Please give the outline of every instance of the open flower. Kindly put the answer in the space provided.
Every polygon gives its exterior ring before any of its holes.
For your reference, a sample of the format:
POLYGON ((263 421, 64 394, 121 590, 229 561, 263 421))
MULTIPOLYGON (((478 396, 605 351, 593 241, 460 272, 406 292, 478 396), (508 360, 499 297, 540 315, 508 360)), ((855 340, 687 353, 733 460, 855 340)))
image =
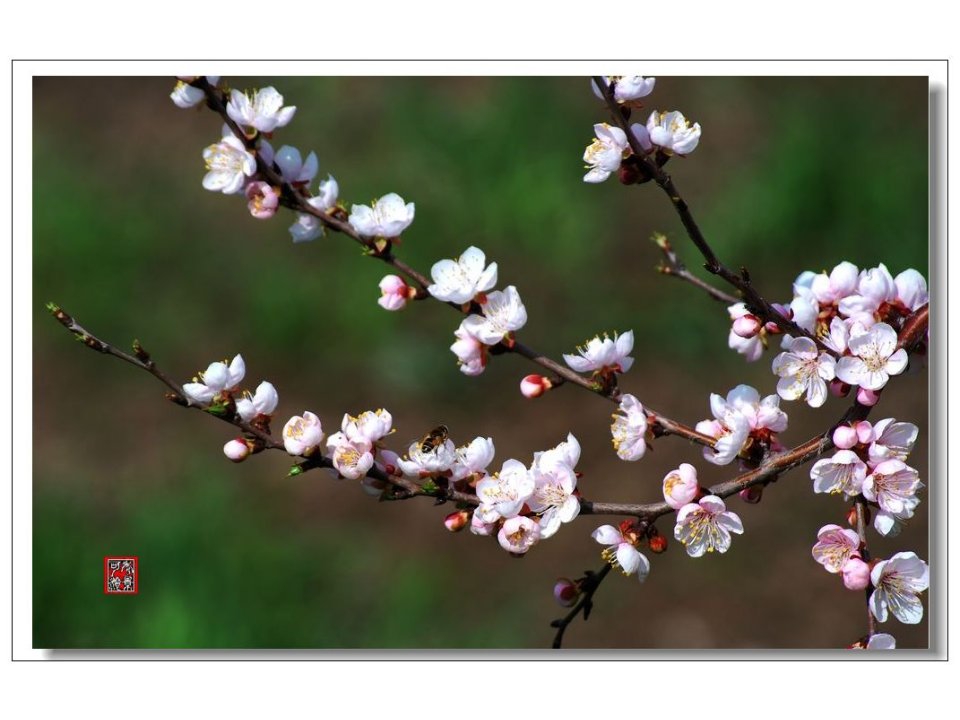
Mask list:
POLYGON ((829 572, 835 574, 842 570, 847 561, 854 557, 859 557, 860 538, 855 531, 831 523, 822 527, 818 533, 818 539, 812 549, 813 558, 829 572))
POLYGON ((929 587, 929 567, 914 552, 900 552, 874 566, 871 572, 871 580, 875 589, 869 599, 870 609, 878 621, 885 622, 888 617, 888 610, 900 621, 907 624, 917 624, 922 620, 923 610, 918 594, 929 587))
POLYGON ((534 490, 528 501, 529 508, 536 513, 541 513, 540 526, 542 538, 548 538, 555 534, 562 523, 570 522, 578 516, 580 509, 579 499, 575 495, 577 480, 573 468, 565 462, 548 462, 535 462, 530 470, 534 483, 534 490))
POLYGON ((855 293, 850 294, 840 300, 838 304, 839 311, 843 316, 857 321, 869 328, 876 322, 879 309, 885 303, 895 301, 897 294, 897 289, 894 279, 882 262, 878 267, 864 270, 860 272, 855 293))
POLYGON ((288 145, 281 146, 275 153, 268 141, 261 141, 260 146, 260 153, 263 159, 268 165, 275 164, 280 170, 280 174, 285 183, 296 184, 309 184, 315 177, 319 168, 316 153, 311 151, 304 161, 298 148, 288 145))
POLYGON ((920 498, 914 497, 905 497, 902 502, 902 508, 899 512, 894 513, 881 509, 877 510, 874 514, 873 521, 873 527, 878 533, 886 537, 892 537, 898 535, 905 521, 913 517, 915 511, 920 502, 920 498))
POLYGON ((527 323, 527 312, 515 287, 511 285, 503 291, 495 291, 487 294, 481 305, 483 315, 471 315, 464 320, 461 326, 470 336, 489 346, 496 345, 510 333, 520 329, 527 323))
POLYGON ((278 394, 275 388, 271 383, 265 381, 260 383, 252 397, 243 397, 236 401, 236 412, 244 421, 249 422, 261 415, 268 416, 274 412, 278 403, 278 394))
POLYGON ((878 464, 865 479, 862 486, 862 492, 865 498, 878 504, 882 510, 896 517, 908 511, 912 514, 916 491, 923 487, 916 470, 908 466, 899 460, 887 460, 878 464))
POLYGON ((701 135, 701 128, 699 123, 690 124, 680 111, 663 112, 655 111, 647 119, 646 128, 650 142, 661 149, 666 154, 686 155, 692 152, 698 145, 701 135))
POLYGON ((618 170, 625 152, 629 151, 629 146, 626 135, 622 129, 603 123, 594 124, 595 139, 584 151, 583 159, 589 171, 584 177, 584 182, 593 183, 603 182, 614 172, 618 170))
POLYGON ((493 288, 497 281, 497 264, 493 263, 485 267, 486 257, 481 249, 471 246, 457 260, 443 259, 434 264, 431 269, 431 275, 434 281, 427 289, 432 296, 443 301, 461 304, 471 301, 479 293, 485 292, 493 288))
POLYGON ((828 353, 820 352, 815 342, 805 336, 785 341, 784 346, 787 350, 776 357, 773 362, 773 372, 780 377, 777 387, 778 395, 788 401, 797 400, 806 392, 806 402, 812 407, 821 407, 827 398, 827 382, 835 378, 836 360, 828 353))
POLYGON ((320 182, 318 186, 318 193, 314 196, 307 199, 308 204, 320 211, 326 212, 336 207, 338 198, 339 188, 338 181, 329 173, 327 179, 320 182))
POLYGON ((810 287, 818 302, 822 305, 834 305, 847 296, 856 293, 859 277, 859 269, 850 262, 844 261, 834 267, 829 275, 825 272, 816 275, 812 280, 810 287))
POLYGON ((266 182, 258 181, 250 182, 246 187, 245 194, 248 200, 248 209, 253 217, 260 219, 268 219, 274 216, 279 205, 279 195, 276 190, 266 182))
POLYGON ((226 194, 233 194, 241 191, 247 179, 256 172, 256 160, 253 154, 248 151, 241 140, 231 134, 223 137, 220 142, 211 145, 204 149, 203 156, 207 171, 202 182, 204 188, 211 191, 220 191, 226 194))
POLYGON ((533 520, 527 517, 519 516, 506 519, 498 533, 498 543, 507 551, 516 554, 524 554, 542 538, 540 526, 533 520))
POLYGON ((678 512, 674 535, 685 547, 688 554, 692 557, 700 557, 706 552, 716 552, 724 553, 729 549, 731 541, 730 532, 740 534, 744 532, 742 522, 737 514, 727 511, 722 499, 713 495, 708 495, 696 502, 685 505, 678 512))
MULTIPOLYGON (((633 102, 649 95, 653 92, 656 80, 654 77, 634 76, 603 76, 604 84, 614 83, 614 99, 621 104, 633 102)), ((595 80, 591 79, 591 86, 595 95, 600 99, 604 99, 604 95, 595 80)))
POLYGON ((814 492, 819 493, 837 494, 843 492, 848 498, 860 494, 867 472, 867 466, 856 453, 850 450, 840 450, 831 457, 818 460, 811 469, 810 475, 814 482, 814 492))
POLYGON ((904 348, 897 349, 897 332, 887 323, 876 323, 867 331, 849 339, 849 351, 854 355, 842 357, 836 365, 836 377, 850 385, 857 385, 868 390, 877 391, 885 386, 890 376, 902 373, 906 367, 908 360, 907 352, 904 348))
POLYGON ((508 459, 503 464, 500 472, 479 481, 476 488, 476 493, 481 503, 478 511, 483 522, 494 522, 501 518, 509 518, 517 516, 526 502, 534 492, 535 482, 525 464, 513 459, 508 459))
POLYGON ((243 379, 245 372, 245 364, 242 358, 238 353, 233 359, 228 366, 226 362, 212 362, 193 382, 182 385, 184 392, 191 400, 201 403, 209 402, 222 391, 235 389, 243 379))
POLYGON ((477 437, 470 444, 457 448, 455 461, 451 469, 451 479, 455 481, 462 480, 472 476, 483 477, 486 473, 486 469, 494 459, 495 449, 492 438, 477 437))
POLYGON ((319 218, 306 213, 298 213, 295 222, 288 228, 294 243, 308 242, 323 236, 324 232, 323 226, 319 218))
POLYGON ((625 461, 636 461, 644 456, 646 449, 646 434, 648 427, 648 420, 642 405, 635 396, 628 394, 623 394, 620 399, 618 414, 614 412, 611 428, 613 446, 618 456, 625 461))
POLYGON ((353 442, 375 444, 383 438, 393 432, 392 423, 392 416, 390 412, 384 409, 378 409, 374 411, 365 411, 356 417, 345 414, 342 420, 341 429, 347 439, 353 442))
POLYGON ((679 510, 686 505, 693 502, 700 490, 696 468, 688 463, 681 463, 677 469, 671 471, 664 477, 662 490, 666 503, 675 510, 679 510))
POLYGON ((717 394, 711 394, 710 405, 715 419, 702 421, 696 425, 697 431, 716 439, 714 448, 705 447, 703 451, 705 459, 714 464, 723 465, 730 463, 746 446, 752 435, 765 442, 775 441, 774 433, 786 430, 788 417, 779 407, 779 398, 775 395, 766 396, 761 400, 759 392, 749 385, 741 384, 730 391, 725 399, 717 394))
MULTIPOLYGON (((189 84, 195 80, 195 77, 178 78, 174 89, 171 93, 170 97, 174 104, 183 109, 193 108, 205 99, 205 95, 204 91, 189 84)), ((219 76, 206 76, 207 82, 212 86, 216 86, 220 78, 219 76)))
POLYGON ((581 453, 581 447, 578 440, 569 432, 567 438, 549 450, 534 452, 534 466, 548 468, 558 465, 564 465, 573 470, 579 461, 581 453))
POLYGON ((308 456, 320 445, 324 437, 321 423, 318 417, 307 410, 302 416, 294 416, 290 418, 283 428, 282 435, 285 448, 290 455, 299 456, 299 455, 308 456))
POLYGON ((634 342, 634 334, 632 330, 620 335, 614 334, 614 340, 605 335, 602 341, 598 335, 589 340, 585 345, 577 347, 578 355, 568 354, 563 354, 564 362, 576 372, 611 372, 622 373, 629 370, 635 360, 629 355, 633 348, 634 342))
POLYGON ((330 436, 327 441, 327 446, 333 466, 339 474, 346 478, 356 480, 364 477, 373 466, 374 462, 373 448, 371 443, 361 437, 351 438, 341 431, 330 436))
POLYGON ((230 99, 227 105, 227 115, 250 134, 250 129, 266 133, 270 133, 279 127, 285 126, 292 120, 296 110, 295 106, 283 107, 283 97, 274 87, 267 87, 256 91, 251 96, 236 90, 231 90, 230 99))
POLYGON ((424 451, 423 444, 418 440, 409 446, 408 457, 399 459, 400 467, 404 474, 410 477, 422 477, 444 473, 451 469, 456 459, 456 449, 452 440, 446 439, 443 443, 424 451))
POLYGON ((894 418, 886 418, 876 423, 873 428, 875 438, 868 450, 869 462, 875 465, 887 460, 906 460, 916 441, 919 431, 918 427, 912 423, 906 422, 896 422, 894 418))
POLYGON ((614 567, 619 567, 624 575, 631 575, 636 573, 640 582, 645 580, 650 571, 650 565, 648 559, 636 548, 639 539, 630 522, 622 523, 619 530, 611 525, 604 525, 597 528, 591 535, 598 543, 609 546, 602 552, 603 559, 614 567))
POLYGON ((377 237, 396 238, 413 222, 415 211, 414 203, 405 203, 403 199, 395 193, 390 193, 374 201, 371 206, 359 205, 353 205, 348 220, 350 224, 361 237, 370 238, 377 237))
POLYGON ((896 291, 896 301, 908 311, 913 312, 929 302, 929 297, 925 278, 917 270, 909 269, 900 273, 894 280, 896 291))

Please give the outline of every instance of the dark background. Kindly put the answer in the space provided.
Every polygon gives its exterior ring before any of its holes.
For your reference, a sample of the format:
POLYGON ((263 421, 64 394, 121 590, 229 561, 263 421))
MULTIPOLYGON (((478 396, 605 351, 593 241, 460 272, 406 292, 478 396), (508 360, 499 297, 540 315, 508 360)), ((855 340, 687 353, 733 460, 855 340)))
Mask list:
MULTIPOLYGON (((733 476, 735 467, 715 468, 681 439, 662 439, 640 463, 621 463, 610 448, 610 405, 572 387, 525 401, 517 384, 534 367, 515 357, 496 358, 480 378, 461 376, 449 348, 459 318, 437 303, 419 303, 395 315, 375 305, 384 269, 342 236, 291 245, 288 212, 266 222, 251 219, 241 197, 203 191, 201 149, 220 138, 220 121, 209 110, 181 111, 169 101, 169 78, 36 78, 34 88, 34 646, 54 648, 539 648, 550 644, 554 580, 602 564, 590 531, 609 518, 582 517, 517 561, 490 539, 448 534, 431 502, 378 503, 347 482, 317 472, 287 479, 288 458, 269 452, 234 467, 219 449, 233 434, 227 425, 165 402, 162 387, 146 374, 78 346, 42 308, 53 299, 100 336, 122 347, 138 337, 163 368, 183 381, 215 359, 243 353, 249 387, 269 378, 281 393, 275 433, 289 415, 312 409, 332 433, 344 413, 385 406, 396 418, 395 451, 442 420, 459 443, 490 434, 497 445, 496 469, 509 456, 525 461, 573 432, 583 445, 581 489, 591 500, 659 500, 661 477, 681 461, 694 462, 705 485, 733 476), (102 595, 102 558, 108 554, 140 556, 142 589, 136 598, 102 595)), ((753 365, 726 348, 726 309, 689 286, 657 274, 652 232, 665 231, 692 268, 699 264, 667 199, 653 186, 585 185, 581 157, 594 123, 608 118, 583 78, 229 78, 235 88, 275 85, 299 113, 273 142, 318 151, 322 173, 333 172, 348 205, 395 191, 418 207, 399 254, 421 271, 475 243, 500 264, 500 287, 517 284, 530 314, 521 339, 555 358, 599 331, 636 331, 635 365, 621 383, 642 401, 690 424, 709 416, 708 395, 744 382, 774 393, 773 349, 753 365)), ((789 301, 791 280, 803 269, 828 270, 841 260, 927 272, 927 86, 925 78, 660 78, 648 108, 680 109, 705 128, 700 148, 668 166, 716 251, 730 266, 748 265, 763 294, 789 301)), ((849 645, 866 631, 864 601, 809 557, 818 528, 845 516, 841 499, 814 495, 806 466, 780 479, 756 506, 729 500, 747 528, 725 555, 691 560, 677 542, 655 557, 647 584, 612 575, 597 595, 594 615, 568 629, 566 646, 609 648, 825 648, 849 645)), ((911 463, 927 478, 927 376, 925 371, 892 382, 872 418, 910 419, 922 429, 911 463)), ((783 443, 795 445, 835 422, 847 404, 832 398, 822 410, 783 402, 791 420, 783 443)), ((869 538, 877 557, 908 549, 927 559, 927 502, 898 539, 869 538)), ((920 626, 882 625, 904 647, 927 647, 927 613, 920 626)), ((669 516, 658 527, 673 538, 669 516)))

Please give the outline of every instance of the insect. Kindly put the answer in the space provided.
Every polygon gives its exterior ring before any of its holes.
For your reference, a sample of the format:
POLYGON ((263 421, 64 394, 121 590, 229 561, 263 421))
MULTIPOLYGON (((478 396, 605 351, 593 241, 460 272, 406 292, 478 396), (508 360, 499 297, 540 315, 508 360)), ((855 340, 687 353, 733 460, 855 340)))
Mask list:
POLYGON ((430 452, 443 444, 449 438, 449 432, 446 425, 440 424, 428 433, 419 441, 419 445, 421 452, 426 453, 430 452))

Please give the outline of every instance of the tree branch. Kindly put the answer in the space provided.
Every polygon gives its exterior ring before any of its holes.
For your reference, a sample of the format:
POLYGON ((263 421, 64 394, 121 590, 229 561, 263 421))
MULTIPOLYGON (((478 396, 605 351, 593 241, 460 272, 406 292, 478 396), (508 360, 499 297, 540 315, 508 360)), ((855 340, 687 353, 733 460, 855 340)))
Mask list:
POLYGON ((612 569, 612 565, 606 563, 598 572, 588 571, 580 581, 581 597, 569 612, 562 618, 555 620, 550 624, 557 629, 552 646, 555 650, 561 648, 564 634, 566 629, 581 612, 586 622, 592 609, 594 596, 603 581, 612 569))

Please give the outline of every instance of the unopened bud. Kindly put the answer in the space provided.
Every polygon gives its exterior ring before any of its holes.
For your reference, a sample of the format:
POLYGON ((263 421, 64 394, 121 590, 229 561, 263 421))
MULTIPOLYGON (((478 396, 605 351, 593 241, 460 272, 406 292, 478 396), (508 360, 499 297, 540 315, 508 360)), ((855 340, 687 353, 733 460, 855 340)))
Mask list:
POLYGON ((566 578, 559 578, 554 587, 554 597, 557 603, 563 607, 570 607, 575 604, 580 594, 580 589, 578 584, 566 578))
POLYGON ((843 580, 844 585, 847 589, 856 591, 866 589, 870 584, 870 566, 860 558, 854 557, 848 560, 842 568, 843 580))
POLYGON ((746 339, 754 337, 761 329, 761 323, 758 317, 751 314, 746 314, 734 320, 732 328, 734 333, 740 337, 746 339))
POLYGON ((545 392, 553 387, 553 385, 549 378, 541 375, 532 374, 524 377, 521 382, 520 386, 522 395, 528 398, 535 398, 540 396, 545 392))
MULTIPOLYGON (((856 529, 858 520, 857 517, 857 506, 853 505, 848 510, 846 518, 848 524, 856 529)), ((869 525, 872 519, 872 514, 869 506, 865 505, 863 507, 864 521, 865 525, 869 525)))
POLYGON ((859 404, 868 407, 873 407, 879 400, 880 396, 878 392, 866 389, 861 387, 858 390, 856 398, 859 404))
POLYGON ((471 514, 465 510, 460 510, 445 517, 444 521, 444 525, 449 532, 458 532, 465 528, 470 522, 471 518, 471 514))
POLYGON ((649 538, 648 541, 648 545, 651 552, 658 554, 665 552, 668 545, 667 537, 658 534, 649 538))
POLYGON ((743 489, 739 494, 740 499, 747 503, 756 504, 760 502, 762 498, 763 488, 759 484, 743 489))
POLYGON ((241 438, 237 438, 227 442, 222 449, 227 458, 234 462, 240 462, 244 460, 249 456, 251 449, 245 439, 241 438))
POLYGON ((851 386, 838 379, 834 379, 829 384, 829 390, 832 395, 836 397, 846 397, 850 392, 851 386))
POLYGON ((856 429, 852 426, 848 424, 842 424, 835 429, 832 437, 834 445, 839 449, 846 450, 852 448, 858 444, 858 434, 856 429))

